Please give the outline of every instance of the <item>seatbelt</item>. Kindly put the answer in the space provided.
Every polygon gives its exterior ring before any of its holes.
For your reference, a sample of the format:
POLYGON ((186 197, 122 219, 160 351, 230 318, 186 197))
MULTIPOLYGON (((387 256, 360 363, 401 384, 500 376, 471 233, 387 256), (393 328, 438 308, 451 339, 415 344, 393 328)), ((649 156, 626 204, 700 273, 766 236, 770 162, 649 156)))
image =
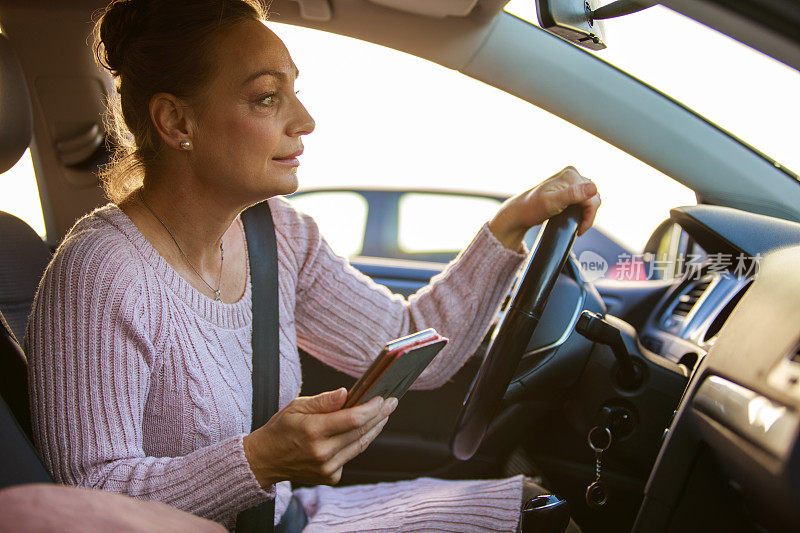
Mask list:
MULTIPOLYGON (((245 232, 250 266, 252 305, 252 356, 253 408, 252 431, 264 425, 278 410, 279 386, 279 322, 278 299, 278 265, 277 248, 274 224, 268 202, 264 201, 245 210, 241 216, 245 232)), ((274 498, 244 511, 237 516, 236 529, 237 533, 272 533, 274 529, 274 498)))

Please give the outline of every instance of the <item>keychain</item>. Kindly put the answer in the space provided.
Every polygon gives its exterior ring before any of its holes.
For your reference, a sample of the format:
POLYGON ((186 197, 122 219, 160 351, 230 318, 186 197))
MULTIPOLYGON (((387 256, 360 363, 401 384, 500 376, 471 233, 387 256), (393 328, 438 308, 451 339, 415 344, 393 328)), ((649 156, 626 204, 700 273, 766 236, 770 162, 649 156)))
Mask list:
POLYGON ((606 485, 601 479, 601 466, 602 454, 611 446, 612 436, 611 430, 605 427, 601 428, 596 426, 589 432, 587 440, 590 447, 595 453, 596 467, 596 479, 587 487, 585 495, 587 505, 591 508, 597 510, 602 509, 606 504, 608 500, 608 493, 606 485))

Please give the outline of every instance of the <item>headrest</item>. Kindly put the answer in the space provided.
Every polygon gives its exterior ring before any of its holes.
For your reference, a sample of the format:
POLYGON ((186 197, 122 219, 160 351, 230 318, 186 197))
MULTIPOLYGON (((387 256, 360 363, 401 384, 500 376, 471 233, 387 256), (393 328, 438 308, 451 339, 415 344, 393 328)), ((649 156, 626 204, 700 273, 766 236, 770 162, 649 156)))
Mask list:
POLYGON ((10 42, 5 35, 0 34, 0 173, 8 171, 18 161, 30 144, 32 133, 32 113, 29 93, 22 68, 10 42))

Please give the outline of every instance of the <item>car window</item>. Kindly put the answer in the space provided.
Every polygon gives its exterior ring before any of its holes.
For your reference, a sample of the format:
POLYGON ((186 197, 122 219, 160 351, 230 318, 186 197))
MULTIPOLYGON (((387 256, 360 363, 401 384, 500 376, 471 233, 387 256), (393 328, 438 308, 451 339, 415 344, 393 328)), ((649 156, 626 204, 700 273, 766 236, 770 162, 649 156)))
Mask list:
POLYGON ((368 205, 366 199, 358 193, 346 192, 321 191, 308 193, 291 199, 291 203, 299 210, 312 216, 320 227, 323 235, 335 253, 344 257, 349 257, 357 255, 361 252, 368 213, 368 205))
POLYGON ((501 202, 490 198, 420 193, 409 193, 401 196, 399 203, 398 224, 398 243, 401 251, 407 253, 432 252, 456 252, 468 245, 481 226, 496 213, 501 202))
POLYGON ((31 156, 29 149, 24 154, 16 164, 0 178, 0 210, 11 214, 23 220, 30 226, 42 237, 46 236, 44 219, 31 156))
MULTIPOLYGON (((298 174, 301 189, 332 188, 343 189, 393 188, 411 191, 428 189, 483 192, 495 196, 507 196, 525 191, 571 163, 597 183, 604 201, 595 224, 633 252, 641 252, 651 233, 675 206, 696 204, 694 192, 644 163, 583 130, 512 95, 434 63, 392 49, 317 30, 269 22, 268 26, 283 39, 301 73, 296 85, 300 99, 317 122, 315 131, 304 139, 305 148, 298 174)), ((322 221, 320 225, 325 236, 331 232, 322 221)))

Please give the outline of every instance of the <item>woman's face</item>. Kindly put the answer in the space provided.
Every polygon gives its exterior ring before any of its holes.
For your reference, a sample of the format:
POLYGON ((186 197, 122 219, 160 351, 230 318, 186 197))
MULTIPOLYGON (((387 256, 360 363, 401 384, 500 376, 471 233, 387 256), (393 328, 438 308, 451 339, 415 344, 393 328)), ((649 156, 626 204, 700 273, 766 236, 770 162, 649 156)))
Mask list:
POLYGON ((262 23, 253 21, 237 25, 220 35, 212 49, 213 75, 195 115, 191 164, 196 175, 213 190, 240 200, 254 202, 274 195, 291 193, 297 189, 297 157, 303 148, 301 136, 314 130, 314 121, 298 99, 294 87, 297 70, 283 42, 262 23))

